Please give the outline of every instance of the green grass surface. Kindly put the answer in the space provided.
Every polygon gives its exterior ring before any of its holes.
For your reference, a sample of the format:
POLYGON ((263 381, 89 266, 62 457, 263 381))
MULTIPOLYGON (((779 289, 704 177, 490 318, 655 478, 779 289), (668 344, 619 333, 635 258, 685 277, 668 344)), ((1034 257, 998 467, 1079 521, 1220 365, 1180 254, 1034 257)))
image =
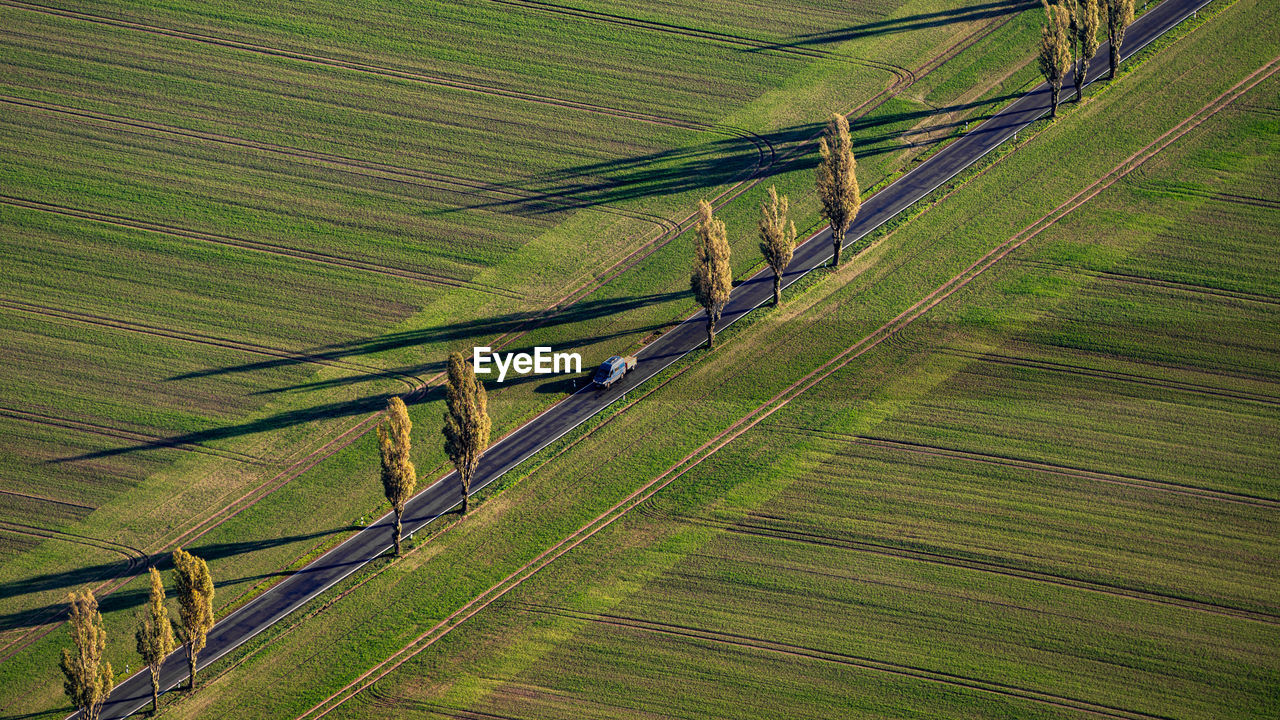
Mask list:
MULTIPOLYGON (((1028 243, 916 322, 818 384, 343 707, 334 717, 494 714, 512 716, 830 716, 833 707, 852 715, 895 717, 1059 717, 1089 709, 1164 717, 1268 717, 1276 711, 1276 447, 1275 226, 1276 80, 1268 80, 1028 243)), ((1240 0, 1029 140, 935 205, 785 303, 732 329, 715 353, 667 373, 665 383, 626 412, 583 428, 487 498, 467 521, 435 528, 404 560, 376 565, 342 586, 343 593, 266 632, 211 672, 207 691, 169 704, 165 716, 292 716, 307 710, 809 372, 819 367, 1276 56, 1275 42, 1248 38, 1248 28, 1275 20, 1274 3, 1240 0)), ((216 531, 218 543, 287 514, 276 500, 318 504, 309 487, 338 487, 371 451, 366 442, 320 465, 308 486, 292 485, 216 531)))
MULTIPOLYGON (((0 146, 6 150, 0 216, 6 271, 0 279, 0 491, 0 704, 27 712, 61 706, 54 662, 63 637, 41 632, 69 589, 87 583, 113 592, 102 602, 112 638, 127 638, 141 585, 101 585, 181 541, 212 561, 223 612, 383 510, 366 436, 306 473, 304 458, 362 421, 392 394, 436 373, 447 350, 483 343, 520 328, 566 296, 565 309, 516 343, 582 351, 586 365, 639 343, 693 309, 687 294, 688 241, 669 228, 686 219, 697 198, 744 191, 725 207, 740 273, 758 265, 753 225, 765 185, 739 184, 759 162, 761 141, 777 151, 768 181, 792 196, 798 226, 816 225, 810 139, 831 110, 856 110, 864 188, 894 174, 953 130, 956 119, 977 117, 1033 77, 1026 53, 1011 52, 1036 21, 1017 4, 978 12, 923 0, 846 9, 834 3, 777 16, 723 2, 712 26, 672 4, 633 11, 640 24, 479 2, 432 9, 402 6, 358 9, 368 23, 351 32, 351 7, 219 4, 46 6, 1 3, 0 146), (940 84, 962 70, 981 90, 924 141, 898 136, 925 120, 928 108, 959 103, 969 80, 940 84), (855 31, 802 53, 766 47, 851 28, 855 31), (614 263, 657 239, 661 247, 628 262, 614 278, 614 263), (887 87, 906 75, 885 63, 915 69, 918 80, 887 87)), ((554 379, 491 385, 496 428, 503 433, 560 398, 569 385, 554 379)), ((436 432, 439 404, 416 405, 415 461, 423 472, 443 466, 436 432)), ((111 643, 117 667, 132 663, 128 644, 111 643)))

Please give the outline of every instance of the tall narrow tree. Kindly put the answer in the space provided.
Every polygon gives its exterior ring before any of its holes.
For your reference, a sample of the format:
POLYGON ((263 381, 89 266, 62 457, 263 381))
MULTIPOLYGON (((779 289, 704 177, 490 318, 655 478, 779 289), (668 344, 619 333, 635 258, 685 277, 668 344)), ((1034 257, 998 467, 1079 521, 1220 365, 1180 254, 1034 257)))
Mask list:
POLYGON ((487 449, 490 437, 491 421, 487 411, 487 396, 483 385, 460 352, 452 352, 449 358, 448 368, 445 422, 442 432, 445 438, 445 449, 457 472, 462 486, 462 515, 468 513, 471 482, 483 452, 487 449))
POLYGON ((208 632, 214 625, 213 605, 214 587, 206 562, 178 547, 173 553, 176 593, 179 605, 181 640, 187 651, 189 671, 189 690, 194 690, 196 681, 196 667, 198 654, 205 646, 208 632))
POLYGON ((788 200, 786 196, 779 198, 774 187, 769 187, 769 202, 762 204, 762 216, 760 222, 760 249, 769 266, 774 271, 774 306, 780 303, 782 277, 793 256, 795 246, 796 234, 794 223, 788 220, 788 200))
POLYGON ((711 205, 704 200, 699 203, 699 220, 695 228, 695 258, 689 283, 697 301, 705 310, 707 321, 708 349, 713 347, 715 328, 730 297, 732 289, 732 273, 730 265, 730 248, 724 223, 713 216, 711 205))
POLYGON ((410 459, 411 442, 410 437, 412 426, 405 404, 399 397, 391 397, 387 405, 387 420, 377 428, 381 460, 381 477, 385 496, 392 507, 394 518, 393 536, 394 552, 398 557, 401 553, 402 517, 406 504, 413 496, 416 485, 416 470, 410 459))
POLYGON ((844 237, 859 211, 861 202, 860 190, 856 175, 856 162, 853 152, 847 117, 837 113, 832 116, 824 135, 819 141, 819 148, 822 159, 817 170, 816 187, 822 206, 822 216, 828 220, 832 232, 833 252, 832 267, 839 265, 844 237))
POLYGON ((97 602, 91 590, 86 588, 81 592, 70 592, 69 597, 70 609, 69 626, 74 650, 62 649, 60 667, 65 676, 64 691, 71 702, 85 720, 97 720, 103 705, 114 687, 114 676, 111 664, 103 659, 106 641, 106 636, 97 602))
POLYGON ((1127 27, 1132 23, 1134 16, 1134 0, 1105 0, 1106 6, 1108 37, 1110 44, 1110 65, 1109 80, 1114 80, 1119 61, 1119 55, 1127 27))
POLYGON ((1051 116, 1056 118, 1061 89, 1065 74, 1071 63, 1071 46, 1070 19, 1067 9, 1059 5, 1051 5, 1046 2, 1044 6, 1046 14, 1046 23, 1042 27, 1038 58, 1040 70, 1051 88, 1051 116))
POLYGON ((149 606, 142 617, 135 635, 137 651, 150 672, 153 697, 153 714, 158 711, 159 672, 165 659, 176 647, 171 623, 165 604, 165 592, 159 572, 153 567, 150 571, 150 585, 149 606))
POLYGON ((1082 99, 1083 87, 1092 58, 1096 53, 1100 44, 1098 37, 1100 22, 1099 0, 1072 0, 1069 6, 1072 38, 1077 59, 1074 76, 1077 103, 1082 99))

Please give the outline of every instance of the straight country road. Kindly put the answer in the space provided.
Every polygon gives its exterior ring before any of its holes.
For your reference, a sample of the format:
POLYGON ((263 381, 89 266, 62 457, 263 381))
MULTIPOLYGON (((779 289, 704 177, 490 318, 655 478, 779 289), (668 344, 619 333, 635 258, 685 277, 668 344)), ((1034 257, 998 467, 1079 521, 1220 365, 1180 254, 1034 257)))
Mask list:
MULTIPOLYGON (((495 444, 484 455, 472 484, 473 494, 651 378, 705 342, 705 315, 699 311, 643 349, 638 355, 638 366, 607 391, 588 387, 574 393, 495 444)), ((392 517, 386 515, 217 623, 208 635, 207 646, 199 658, 199 667, 207 666, 390 549, 392 517)), ((857 219, 844 238, 844 245, 854 243, 921 199, 1049 111, 1049 86, 1041 84, 864 202, 857 219)), ((1206 5, 1210 0, 1166 0, 1135 21, 1126 34, 1122 57, 1126 59, 1206 5)), ((451 473, 417 494, 406 508, 403 524, 405 534, 412 534, 457 506, 463 497, 456 476, 451 473)), ((719 326, 723 329, 772 298, 772 271, 766 268, 736 287, 719 326)), ((149 705, 151 698, 150 679, 144 670, 118 685, 102 710, 102 720, 120 720, 149 705)), ((783 281, 784 287, 829 262, 832 254, 831 232, 824 229, 798 247, 783 281)), ((176 687, 187 676, 186 658, 180 650, 167 659, 159 676, 162 691, 176 687)), ((1085 80, 1092 82, 1107 72, 1109 45, 1102 44, 1085 80)), ((1075 95, 1071 75, 1064 80, 1063 100, 1075 95)))

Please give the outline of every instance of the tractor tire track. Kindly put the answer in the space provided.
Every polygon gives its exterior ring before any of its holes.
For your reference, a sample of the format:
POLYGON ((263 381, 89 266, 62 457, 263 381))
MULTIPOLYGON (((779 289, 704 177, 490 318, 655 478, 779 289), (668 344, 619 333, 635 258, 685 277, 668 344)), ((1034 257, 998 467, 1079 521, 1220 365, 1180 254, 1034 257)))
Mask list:
MULTIPOLYGON (((31 424, 68 430, 131 442, 156 443, 163 443, 168 439, 161 436, 59 417, 0 406, 0 417, 22 421, 31 424)), ((212 448, 196 443, 183 443, 169 446, 174 449, 183 450, 254 465, 270 465, 265 460, 243 453, 212 448)))
POLYGON ((617 118, 682 129, 708 132, 749 139, 763 149, 768 143, 762 138, 741 128, 687 119, 675 118, 554 97, 429 74, 416 70, 403 70, 224 38, 70 10, 55 8, 19 0, 0 0, 0 4, 27 11, 98 24, 302 62, 308 64, 415 82, 428 85, 604 115, 617 118))
POLYGON ((1183 281, 1130 274, 1111 270, 1095 270, 1041 260, 1024 259, 1019 262, 1023 264, 1054 269, 1067 269, 1073 272, 1117 282, 1129 283, 1210 296, 1224 299, 1280 306, 1280 298, 1265 294, 1220 288, 1183 281))
POLYGON ((1111 380, 1160 389, 1170 389, 1199 396, 1243 401, 1272 406, 1280 406, 1280 398, 1169 379, 1154 379, 1149 376, 1090 367, 1081 365, 990 353, 973 352, 955 348, 939 348, 938 352, 988 363, 1013 367, 1021 367, 1101 379, 1111 380))
MULTIPOLYGON (((219 133, 193 130, 150 121, 146 121, 0 94, 0 103, 68 117, 77 122, 96 127, 120 127, 150 135, 168 135, 191 141, 214 143, 281 156, 301 164, 318 164, 360 176, 437 189, 479 198, 504 197, 507 203, 516 204, 534 201, 573 210, 577 206, 554 195, 517 190, 513 187, 426 170, 414 169, 335 154, 240 138, 219 133)), ((658 215, 605 205, 597 205, 590 209, 650 223, 660 228, 659 239, 677 229, 674 223, 658 215)))
MULTIPOLYGON (((0 530, 47 540, 57 540, 107 550, 125 557, 125 567, 113 573, 108 566, 81 584, 101 583, 92 589, 96 595, 105 588, 108 593, 149 565, 149 556, 141 550, 132 546, 82 535, 4 520, 0 520, 0 530)), ((65 608, 59 607, 51 610, 41 621, 33 623, 32 629, 0 648, 0 663, 52 630, 55 626, 44 626, 67 612, 65 608)))
POLYGON ((0 494, 32 500, 46 503, 66 506, 89 511, 94 511, 96 507, 80 503, 14 491, 8 490, 0 489, 0 494))
POLYGON ((888 71, 903 80, 915 81, 910 70, 882 61, 858 58, 819 48, 807 48, 787 46, 761 39, 622 15, 571 7, 538 0, 489 0, 496 4, 539 11, 556 15, 673 35, 690 39, 704 40, 727 46, 744 48, 753 52, 766 52, 807 59, 828 59, 888 71))
POLYGON ((45 317, 197 344, 227 349, 302 363, 341 369, 360 374, 386 376, 399 382, 409 391, 415 390, 423 384, 421 378, 408 373, 386 370, 362 363, 324 357, 314 354, 282 350, 254 343, 191 331, 177 330, 81 312, 21 301, 0 299, 0 308, 45 317))
POLYGON ((1269 509, 1280 508, 1280 500, 1266 497, 1123 474, 1111 473, 1027 459, 943 447, 916 442, 890 439, 864 435, 852 435, 826 430, 804 430, 806 432, 865 446, 1006 467, 1056 475, 1089 482, 1098 482, 1180 495, 1208 501, 1234 503, 1269 509))
POLYGON ((251 251, 297 260, 403 279, 433 285, 466 289, 521 300, 520 294, 446 276, 396 268, 348 257, 289 247, 266 242, 237 238, 147 221, 0 194, 0 204, 131 229, 251 251))
MULTIPOLYGON (((1110 596, 1174 607, 1280 627, 1280 614, 1243 608, 1052 572, 1021 567, 988 556, 983 558, 965 557, 947 552, 941 548, 924 549, 883 542, 834 537, 791 527, 780 527, 762 522, 741 521, 733 523, 705 518, 684 517, 685 521, 747 536, 786 541, 921 562, 1082 590, 1110 596)), ((779 523, 791 522, 784 518, 755 514, 754 517, 779 523)))
POLYGON ((1098 716, 1123 720, 1167 720, 1160 716, 993 681, 880 660, 871 657, 830 651, 742 634, 660 622, 635 617, 604 613, 593 613, 521 603, 523 607, 530 611, 642 632, 768 652, 907 677, 912 679, 1023 700, 1098 716))

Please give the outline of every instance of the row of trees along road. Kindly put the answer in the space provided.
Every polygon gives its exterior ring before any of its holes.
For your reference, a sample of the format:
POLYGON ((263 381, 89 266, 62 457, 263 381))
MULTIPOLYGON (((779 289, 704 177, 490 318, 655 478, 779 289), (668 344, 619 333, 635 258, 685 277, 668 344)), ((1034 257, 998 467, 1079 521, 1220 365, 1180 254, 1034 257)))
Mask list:
MULTIPOLYGON (((469 493, 472 479, 490 439, 491 420, 487 411, 487 396, 482 383, 460 352, 454 352, 449 356, 446 387, 446 409, 442 431, 445 449, 458 474, 462 493, 462 514, 466 515, 469 509, 469 493)), ((395 554, 400 556, 402 549, 402 516, 406 504, 413 497, 416 486, 415 468, 410 460, 412 423, 402 398, 393 397, 388 401, 386 422, 377 428, 381 457, 382 481, 385 495, 394 513, 393 541, 395 554)))
MULTIPOLYGON (((73 650, 63 649, 60 664, 64 677, 64 691, 84 720, 97 720, 103 705, 114 687, 114 676, 111 664, 103 658, 107 637, 93 592, 87 589, 69 594, 69 624, 73 650)), ((206 564, 203 560, 179 548, 172 553, 180 620, 178 635, 187 651, 190 689, 195 688, 197 655, 204 648, 207 634, 214 624, 213 606, 214 586, 206 564)), ((165 605, 165 592, 160 573, 153 567, 149 571, 151 584, 148 609, 139 617, 139 625, 135 635, 137 651, 150 672, 153 694, 153 713, 158 707, 159 682, 158 673, 165 658, 176 648, 175 633, 165 605)))
MULTIPOLYGON (((468 512, 471 481, 490 439, 491 423, 484 386, 460 352, 454 352, 449 356, 446 389, 446 409, 442 431, 445 449, 456 471, 461 487, 463 516, 468 512)), ((822 158, 817 171, 816 188, 822 202, 822 213, 830 225, 834 240, 833 266, 839 265, 842 240, 860 208, 861 201, 848 123, 844 115, 834 114, 818 144, 822 158)), ((714 216, 709 202, 700 201, 695 229, 695 259, 689 283, 696 299, 707 313, 708 348, 713 346, 716 325, 733 289, 730 251, 725 224, 714 216)), ((410 459, 412 424, 405 404, 399 396, 388 400, 386 420, 377 428, 383 489, 394 515, 393 543, 396 556, 402 553, 402 518, 405 507, 416 491, 417 480, 414 466, 410 459)), ((774 274, 774 303, 781 302, 781 278, 794 253, 796 234, 795 224, 788 219, 789 200, 770 187, 768 201, 762 205, 759 225, 760 251, 774 274)))
MULTIPOLYGON (((1052 114, 1055 118, 1062 83, 1074 57, 1079 58, 1075 78, 1078 102, 1089 61, 1097 50, 1101 14, 1106 14, 1110 44, 1110 79, 1114 79, 1124 32, 1133 19, 1134 0, 1065 0, 1061 5, 1044 4, 1047 17, 1040 39, 1039 66, 1052 90, 1052 114)), ((484 386, 460 352, 449 355, 443 432, 446 452, 458 473, 462 494, 462 515, 468 512, 471 480, 490 439, 491 423, 484 386)), ((87 589, 69 594, 71 639, 75 650, 63 650, 60 666, 65 676, 64 691, 85 720, 96 720, 114 685, 112 665, 103 659, 107 637, 93 592, 87 589)), ((861 207, 861 198, 847 117, 834 113, 819 143, 820 160, 814 185, 833 236, 833 268, 840 264, 843 239, 861 207)), ((699 203, 691 288, 707 317, 708 348, 713 348, 715 328, 733 288, 726 228, 705 200, 699 203)), ((394 396, 388 401, 386 422, 377 427, 384 493, 394 513, 394 553, 402 554, 402 512, 416 490, 416 471, 410 459, 412 423, 403 399, 394 396)), ((181 643, 187 650, 190 691, 195 687, 197 658, 214 623, 213 604, 214 586, 205 561, 179 548, 173 554, 179 606, 181 643)), ((136 633, 137 651, 152 674, 153 708, 158 707, 159 669, 176 644, 160 573, 152 567, 149 604, 136 633)), ((770 187, 759 220, 760 251, 774 274, 774 305, 781 302, 781 280, 796 247, 796 228, 788 218, 789 200, 770 187)))
POLYGON ((1046 21, 1042 28, 1039 44, 1038 62, 1040 70, 1051 88, 1051 117, 1056 117, 1060 93, 1066 73, 1073 68, 1077 102, 1081 99, 1084 79, 1088 71, 1090 62, 1100 45, 1098 34, 1102 18, 1105 13, 1110 50, 1109 81, 1114 79, 1119 60, 1119 52, 1127 28, 1134 18, 1134 0, 1064 0, 1061 4, 1054 5, 1044 1, 1046 21))
MULTIPOLYGON (((817 169, 815 188, 822 204, 821 213, 831 228, 833 247, 832 267, 839 266, 844 237, 860 209, 861 199, 848 121, 844 115, 834 113, 819 143, 821 160, 817 169)), ((695 256, 689 285, 706 314, 709 349, 713 347, 715 327, 731 294, 730 248, 724 223, 714 217, 710 204, 704 200, 699 203, 698 222, 695 227, 695 256)), ((796 243, 796 227, 788 218, 789 202, 786 196, 779 197, 774 186, 768 189, 768 201, 762 204, 759 224, 760 250, 767 264, 774 273, 774 305, 780 304, 782 277, 793 256, 796 243)))

